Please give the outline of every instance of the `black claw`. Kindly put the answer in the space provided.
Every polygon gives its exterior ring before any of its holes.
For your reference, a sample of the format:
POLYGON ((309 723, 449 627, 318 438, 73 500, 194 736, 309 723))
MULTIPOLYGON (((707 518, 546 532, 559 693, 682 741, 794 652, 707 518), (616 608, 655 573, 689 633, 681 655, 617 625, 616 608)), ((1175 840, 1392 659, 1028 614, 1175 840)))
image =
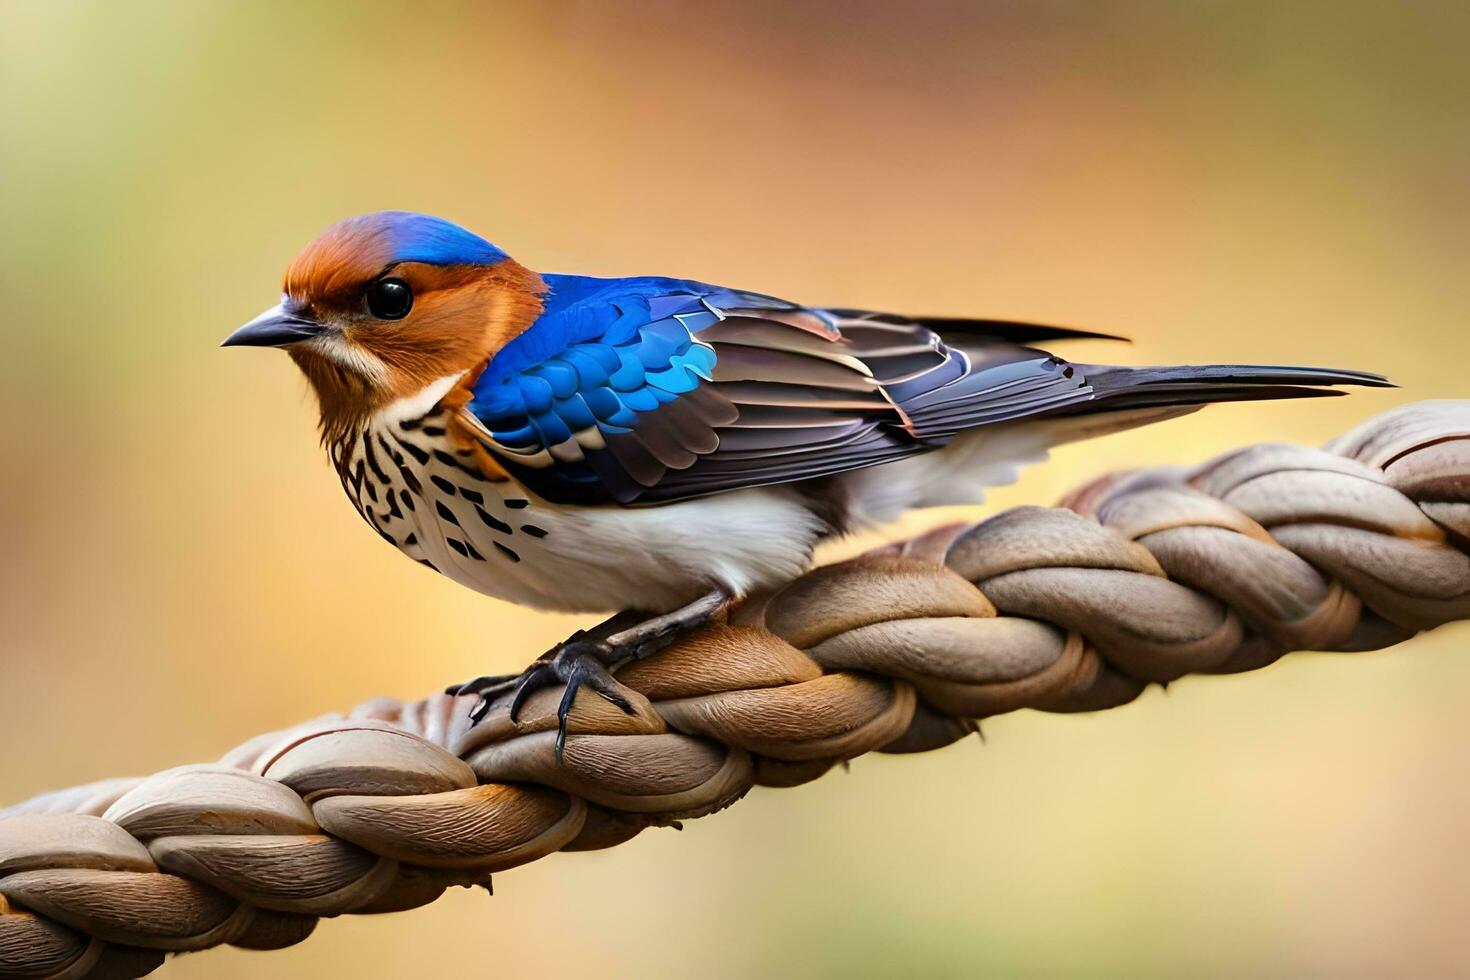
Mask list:
MULTIPOLYGON (((584 680, 595 692, 619 708, 626 714, 631 715, 635 713, 632 703, 615 688, 615 683, 610 676, 603 671, 600 676, 589 670, 584 680)), ((598 670, 602 671, 599 664, 598 670)))
POLYGON ((569 716, 577 694, 584 684, 628 714, 634 714, 632 703, 616 689, 616 683, 598 656, 608 656, 611 652, 600 644, 579 642, 563 648, 552 662, 571 663, 570 670, 565 672, 565 690, 557 710, 558 728, 554 752, 559 761, 563 760, 568 730, 569 716))
POLYGON ((516 686, 509 710, 510 721, 515 722, 523 705, 530 695, 543 688, 554 685, 560 678, 553 663, 549 661, 537 661, 522 674, 516 686))
POLYGON ((569 714, 577 692, 581 685, 584 676, 580 664, 572 672, 567 682, 563 696, 558 706, 557 712, 558 726, 554 751, 558 762, 563 761, 568 728, 569 714))
POLYGON ((559 720, 563 720, 569 713, 576 695, 587 678, 587 671, 584 663, 578 662, 573 667, 567 678, 564 693, 559 703, 557 712, 559 720))
POLYGON ((489 695, 493 692, 498 693, 509 689, 509 685, 519 679, 520 674, 504 674, 500 675, 485 675, 458 685, 451 685, 444 693, 454 696, 473 694, 489 695))

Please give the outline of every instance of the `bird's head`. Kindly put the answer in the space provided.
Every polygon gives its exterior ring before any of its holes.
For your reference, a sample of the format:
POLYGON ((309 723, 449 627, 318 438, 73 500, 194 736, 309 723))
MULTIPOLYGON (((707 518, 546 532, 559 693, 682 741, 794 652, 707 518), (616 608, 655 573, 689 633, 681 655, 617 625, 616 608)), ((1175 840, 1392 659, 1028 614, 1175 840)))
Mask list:
POLYGON ((281 302, 230 334, 223 346, 267 346, 285 349, 309 379, 321 406, 324 433, 330 435, 395 399, 414 394, 441 377, 475 370, 532 323, 540 311, 544 282, 492 244, 447 220, 409 212, 383 211, 348 218, 329 227, 297 256, 286 271, 281 302))

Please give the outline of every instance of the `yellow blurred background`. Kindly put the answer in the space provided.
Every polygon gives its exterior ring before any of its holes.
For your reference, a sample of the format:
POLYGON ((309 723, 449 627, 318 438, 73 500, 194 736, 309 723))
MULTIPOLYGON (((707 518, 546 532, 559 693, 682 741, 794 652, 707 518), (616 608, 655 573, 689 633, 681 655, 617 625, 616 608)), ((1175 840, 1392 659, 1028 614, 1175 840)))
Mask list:
MULTIPOLYGON (((1104 468, 1193 461, 1259 439, 1319 442, 1391 404, 1465 395, 1470 313, 1470 5, 1426 2, 528 3, 0 2, 0 411, 0 542, 0 802, 76 782, 210 759, 250 735, 382 693, 413 697, 478 672, 514 669, 582 622, 485 600, 401 558, 361 525, 318 448, 305 385, 283 356, 215 347, 227 331, 275 300, 283 265, 315 232, 342 215, 393 206, 439 213, 480 231, 534 269, 700 277, 817 303, 1056 321, 1131 334, 1136 346, 1074 345, 1074 357, 1142 363, 1255 360, 1379 369, 1403 387, 1319 402, 1234 406, 1062 452, 966 518, 1019 502, 1046 502, 1104 468)), ((1377 655, 1295 657, 1258 674, 1188 680, 1091 718, 1022 713, 986 723, 986 737, 918 758, 868 758, 797 791, 758 791, 731 811, 606 852, 555 857, 498 877, 496 897, 460 891, 412 914, 326 922, 304 946, 266 955, 224 950, 174 960, 161 975, 176 978, 502 976, 1409 976, 1470 974, 1462 925, 1470 915, 1470 632, 1461 625, 1377 655)), ((954 514, 927 514, 891 531, 897 537, 954 514)))

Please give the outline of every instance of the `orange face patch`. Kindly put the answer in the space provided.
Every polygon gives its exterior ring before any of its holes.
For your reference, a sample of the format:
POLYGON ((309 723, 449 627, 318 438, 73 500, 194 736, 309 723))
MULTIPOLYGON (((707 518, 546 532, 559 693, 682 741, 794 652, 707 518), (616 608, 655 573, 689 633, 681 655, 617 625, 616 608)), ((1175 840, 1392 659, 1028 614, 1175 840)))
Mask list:
POLYGON ((330 227, 313 241, 291 262, 285 273, 284 292, 294 301, 313 308, 344 309, 356 303, 367 283, 380 275, 393 261, 393 243, 389 229, 383 223, 371 220, 371 215, 345 219, 330 227))

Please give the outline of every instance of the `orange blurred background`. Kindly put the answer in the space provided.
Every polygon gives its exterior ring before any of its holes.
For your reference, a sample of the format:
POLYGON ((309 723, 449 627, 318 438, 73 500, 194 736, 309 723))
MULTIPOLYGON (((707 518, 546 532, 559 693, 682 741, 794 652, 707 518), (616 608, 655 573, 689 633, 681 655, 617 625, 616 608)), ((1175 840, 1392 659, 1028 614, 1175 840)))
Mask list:
MULTIPOLYGON (((275 300, 284 263, 323 226, 345 214, 390 207, 440 213, 484 234, 535 269, 697 277, 831 305, 1047 320, 1131 334, 1136 346, 1072 345, 1081 360, 1294 362, 1382 370, 1403 387, 1319 402, 1233 406, 1061 452, 966 519, 1018 502, 1046 502, 1104 468, 1193 461, 1252 440, 1322 441, 1379 410, 1415 399, 1465 396, 1470 263, 1470 6, 1457 2, 635 3, 0 2, 0 333, 4 451, 0 458, 1 803, 67 784, 214 758, 245 737, 382 693, 413 697, 478 672, 512 670, 583 621, 522 611, 468 592, 393 553, 353 513, 318 447, 305 385, 282 356, 215 348, 229 330, 275 300)), ((461 891, 412 914, 325 922, 305 945, 271 955, 222 950, 174 960, 161 975, 180 978, 581 975, 1408 976, 1470 974, 1462 924, 1470 914, 1470 792, 1459 779, 1470 756, 1470 634, 1462 624, 1382 654, 1295 657, 1255 675, 1187 680, 1095 718, 1021 713, 987 723, 987 738, 917 758, 870 758, 796 791, 758 791, 731 811, 603 853, 562 855, 498 876, 496 898, 461 891)), ((891 538, 956 515, 928 513, 890 531, 891 538)))

